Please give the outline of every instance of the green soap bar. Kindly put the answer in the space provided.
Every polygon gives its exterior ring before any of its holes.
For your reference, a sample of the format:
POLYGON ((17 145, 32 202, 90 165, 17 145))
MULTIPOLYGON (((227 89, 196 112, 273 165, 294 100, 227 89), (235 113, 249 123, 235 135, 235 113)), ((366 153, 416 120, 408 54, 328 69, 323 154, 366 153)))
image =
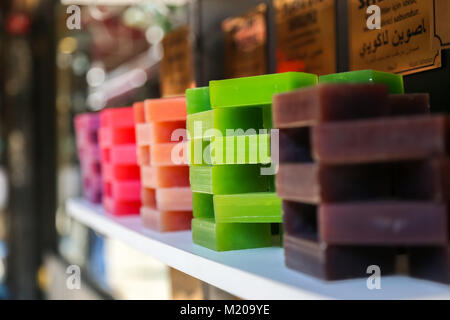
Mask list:
POLYGON ((214 136, 239 135, 255 133, 264 128, 264 122, 269 123, 270 119, 268 119, 264 112, 268 112, 262 107, 258 108, 240 108, 218 109, 192 114, 187 116, 187 129, 190 139, 201 138, 209 138, 214 136))
POLYGON ((216 195, 229 194, 249 193, 256 192, 274 192, 274 176, 261 175, 261 171, 262 165, 219 165, 217 166, 190 166, 190 180, 191 188, 193 192, 212 194, 216 195))
POLYGON ((273 95, 305 87, 314 85, 318 83, 318 79, 317 75, 294 72, 281 73, 232 79, 214 81, 210 81, 210 93, 211 105, 213 109, 217 108, 232 107, 259 106, 272 104, 272 99, 273 95))
POLYGON ((249 193, 247 194, 221 195, 214 195, 214 210, 216 222, 221 223, 282 223, 282 200, 274 193, 249 193))
POLYGON ((212 140, 209 150, 212 163, 216 165, 229 164, 268 164, 271 162, 270 155, 270 134, 256 134, 258 135, 235 136, 217 137, 212 140))
POLYGON ((201 193, 198 193, 194 192, 192 197, 193 201, 192 204, 193 210, 193 214, 194 218, 214 218, 214 216, 213 195, 201 193))
POLYGON ((212 165, 211 152, 211 141, 207 139, 197 138, 187 142, 187 160, 189 165, 212 165))
POLYGON ((210 98, 210 94, 209 87, 202 87, 198 88, 186 89, 186 98, 187 114, 193 114, 209 110, 211 110, 210 98))
POLYGON ((266 247, 272 246, 271 231, 271 225, 263 223, 217 223, 212 219, 206 219, 194 218, 192 221, 192 234, 194 243, 212 250, 219 251, 239 250, 246 249, 266 247))
POLYGON ((365 83, 384 84, 388 86, 389 92, 391 94, 404 94, 403 76, 395 74, 371 70, 362 70, 360 71, 355 71, 333 74, 325 75, 319 77, 319 82, 324 84, 329 83, 365 83))

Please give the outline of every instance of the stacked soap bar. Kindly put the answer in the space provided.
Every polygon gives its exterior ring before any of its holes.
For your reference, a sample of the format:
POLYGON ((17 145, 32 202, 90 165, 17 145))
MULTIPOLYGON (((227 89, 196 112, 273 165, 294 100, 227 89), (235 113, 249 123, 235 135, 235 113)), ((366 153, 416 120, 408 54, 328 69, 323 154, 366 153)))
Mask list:
POLYGON ((193 210, 194 218, 192 222, 193 241, 197 244, 218 251, 235 250, 271 246, 274 238, 279 237, 281 218, 281 201, 275 193, 274 184, 275 164, 271 163, 271 143, 272 113, 271 109, 272 97, 275 93, 285 92, 317 83, 317 77, 313 75, 297 73, 279 74, 210 82, 210 87, 191 89, 186 91, 188 116, 187 124, 189 141, 188 146, 188 158, 190 165, 190 181, 193 193, 193 210))
POLYGON ((192 217, 192 193, 189 186, 189 169, 186 163, 186 142, 182 142, 186 140, 186 101, 184 97, 162 99, 153 99, 134 104, 135 121, 136 125, 137 148, 138 162, 141 169, 142 193, 142 199, 141 216, 145 227, 162 232, 185 230, 190 229, 192 217))
POLYGON ((137 164, 136 149, 136 142, 134 124, 134 116, 132 107, 106 109, 100 113, 100 128, 98 132, 101 151, 101 159, 103 178, 103 205, 106 211, 114 215, 123 215, 138 214, 141 203, 140 188, 141 188, 139 168, 137 164))
POLYGON ((448 118, 444 116, 429 116, 429 97, 425 94, 403 95, 402 77, 396 75, 372 71, 362 71, 327 76, 319 79, 319 86, 276 96, 274 100, 274 125, 280 129, 280 168, 276 181, 278 195, 283 199, 285 238, 284 242, 286 263, 288 267, 328 280, 335 280, 364 276, 369 266, 376 264, 384 275, 395 271, 396 248, 401 247, 445 247, 448 242, 447 205, 449 193, 447 149, 448 118))
POLYGON ((94 203, 100 203, 102 196, 102 180, 100 158, 100 151, 98 143, 98 137, 97 132, 100 125, 100 121, 99 114, 95 113, 85 113, 76 116, 74 120, 78 153, 80 162, 83 186, 83 194, 86 199, 94 203))

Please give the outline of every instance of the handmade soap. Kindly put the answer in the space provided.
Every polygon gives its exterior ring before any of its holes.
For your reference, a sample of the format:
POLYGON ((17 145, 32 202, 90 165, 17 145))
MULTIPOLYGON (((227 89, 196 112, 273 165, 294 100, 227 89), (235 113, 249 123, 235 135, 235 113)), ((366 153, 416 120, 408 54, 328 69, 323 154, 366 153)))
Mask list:
POLYGON ((103 200, 102 200, 104 208, 108 213, 119 216, 124 215, 134 215, 139 214, 139 211, 141 206, 141 202, 139 201, 119 201, 107 196, 103 196, 103 200))
POLYGON ((192 211, 192 190, 188 187, 175 187, 173 188, 160 188, 156 189, 156 197, 157 209, 163 211, 192 211))
POLYGON ((198 88, 186 89, 186 101, 187 113, 188 115, 210 110, 211 108, 209 87, 202 87, 198 88))
POLYGON ((104 163, 102 166, 102 172, 105 180, 109 181, 114 180, 136 180, 140 179, 140 171, 139 166, 135 165, 121 165, 104 163))
POLYGON ((150 164, 150 147, 148 146, 141 146, 137 147, 137 161, 140 166, 149 166, 150 164))
POLYGON ((445 246, 435 246, 431 247, 429 246, 413 247, 408 250, 410 275, 414 277, 443 283, 450 284, 450 247, 447 243, 445 246))
POLYGON ((244 194, 224 195, 214 195, 214 207, 215 221, 218 223, 282 223, 282 216, 281 199, 274 193, 248 193, 244 194))
POLYGON ((188 230, 191 228, 192 212, 186 211, 160 211, 150 208, 142 207, 140 210, 142 221, 143 226, 149 229, 161 232, 171 232, 175 231, 188 230))
POLYGON ((279 129, 279 162, 282 163, 309 162, 313 161, 311 153, 311 143, 310 141, 311 129, 307 127, 298 128, 279 129))
POLYGON ((423 245, 445 245, 449 242, 448 232, 447 205, 438 203, 413 201, 409 202, 389 201, 381 202, 366 202, 342 204, 324 204, 319 207, 318 227, 321 239, 328 244, 345 245, 384 245, 393 246, 398 245, 402 246, 423 245))
POLYGON ((210 194, 200 193, 193 192, 192 197, 193 214, 194 218, 210 218, 214 219, 214 212, 213 195, 210 194))
POLYGON ((389 111, 387 86, 382 85, 360 84, 330 84, 315 86, 281 94, 274 96, 273 109, 274 124, 276 128, 295 128, 315 125, 322 122, 338 121, 371 118, 386 116, 389 111))
POLYGON ((255 192, 269 192, 274 191, 274 176, 261 175, 261 165, 221 165, 219 166, 190 166, 190 180, 192 191, 217 195, 232 194, 255 192))
POLYGON ((174 142, 185 141, 187 140, 186 125, 186 120, 181 120, 179 121, 161 122, 157 122, 153 123, 151 127, 151 131, 150 140, 151 144, 162 143, 174 142))
MULTIPOLYGON (((323 165, 316 163, 288 163, 279 165, 279 170, 276 177, 276 187, 277 193, 282 199, 314 204, 353 201, 361 201, 368 200, 387 199, 392 196, 392 186, 391 179, 392 167, 388 164, 368 164, 329 166, 323 165)), ((417 185, 414 185, 406 188, 414 189, 417 185)))
POLYGON ((312 74, 292 72, 273 74, 215 81, 210 81, 210 93, 211 105, 213 109, 217 108, 230 107, 259 106, 271 104, 273 95, 294 90, 299 88, 316 85, 318 81, 318 77, 312 74))
POLYGON ((370 162, 412 160, 443 156, 447 154, 449 142, 448 138, 449 117, 442 115, 433 116, 426 115, 422 116, 411 116, 395 118, 386 118, 370 120, 363 120, 335 123, 330 123, 317 126, 312 129, 312 137, 313 153, 315 160, 327 164, 346 164, 370 162))
POLYGON ((99 129, 98 133, 99 139, 99 145, 102 147, 109 147, 113 145, 124 144, 132 144, 136 142, 135 129, 134 127, 120 128, 105 127, 99 129))
POLYGON ((360 277, 367 278, 367 268, 372 265, 378 266, 382 271, 383 276, 394 273, 395 269, 395 249, 391 248, 381 247, 349 246, 334 246, 309 240, 301 239, 284 234, 284 239, 285 261, 287 267, 313 276, 323 280, 334 281, 360 277))
POLYGON ((140 124, 145 123, 145 109, 144 111, 145 106, 144 102, 137 102, 133 104, 133 108, 135 124, 140 124))
POLYGON ((145 118, 146 122, 158 122, 177 121, 181 121, 185 120, 187 115, 186 108, 186 101, 185 97, 176 97, 174 98, 150 99, 145 101, 145 118))
POLYGON ((157 208, 156 191, 157 190, 153 188, 149 188, 145 186, 144 186, 141 191, 141 195, 142 205, 145 207, 155 209, 157 208))
POLYGON ((189 165, 212 165, 211 152, 211 143, 210 139, 197 138, 187 142, 187 160, 189 165))
POLYGON ((184 187, 189 187, 189 166, 173 166, 167 167, 145 166, 141 166, 141 177, 142 183, 144 187, 153 188, 161 188, 184 187))
POLYGON ((152 166, 162 166, 187 165, 187 144, 182 142, 171 142, 169 143, 153 144, 151 147, 150 158, 150 162, 152 166))
POLYGON ((124 164, 137 165, 136 145, 132 144, 126 145, 117 145, 109 148, 105 148, 101 150, 102 161, 113 164, 124 164))
POLYGON ((100 126, 103 128, 107 127, 120 128, 134 128, 135 123, 134 112, 133 107, 123 107, 119 108, 114 108, 106 109, 100 112, 100 126))
POLYGON ((216 136, 225 136, 251 134, 257 134, 259 130, 264 128, 264 113, 262 107, 254 108, 233 108, 217 109, 198 113, 187 116, 187 130, 189 134, 189 139, 202 138, 210 138, 216 136))
POLYGON ((319 77, 319 84, 355 83, 365 83, 380 84, 384 84, 388 86, 389 93, 394 94, 404 94, 403 76, 395 74, 371 70, 361 70, 359 71, 353 71, 341 73, 325 75, 319 77))
POLYGON ((256 135, 230 136, 212 138, 211 145, 209 151, 212 164, 216 165, 229 164, 227 165, 236 164, 267 164, 271 162, 270 153, 270 134, 260 134, 256 135))
POLYGON ((413 115, 422 114, 426 114, 430 113, 430 98, 429 94, 393 94, 388 97, 389 114, 392 116, 413 115))
POLYGON ((271 240, 271 225, 264 223, 217 223, 212 219, 204 219, 196 218, 192 220, 192 234, 194 243, 213 250, 218 251, 240 250, 254 248, 269 247, 272 245, 271 240))
POLYGON ((105 196, 112 198, 117 201, 140 201, 141 195, 140 197, 141 189, 141 184, 139 180, 128 180, 124 181, 115 181, 105 182, 103 188, 105 196))
POLYGON ((152 141, 152 124, 148 123, 139 123, 137 124, 136 125, 136 144, 139 146, 145 146, 149 145, 152 141))

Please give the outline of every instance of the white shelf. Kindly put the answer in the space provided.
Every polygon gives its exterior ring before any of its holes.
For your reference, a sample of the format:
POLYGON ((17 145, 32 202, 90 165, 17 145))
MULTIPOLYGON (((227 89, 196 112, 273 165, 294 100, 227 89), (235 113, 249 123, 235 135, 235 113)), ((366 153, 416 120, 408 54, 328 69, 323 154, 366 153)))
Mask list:
POLYGON ((267 248, 225 252, 215 252, 192 243, 191 232, 180 232, 161 234, 143 228, 139 217, 131 217, 117 218, 106 214, 100 206, 96 206, 79 199, 74 199, 67 202, 67 211, 72 217, 102 234, 122 241, 130 246, 147 254, 176 269, 244 299, 450 299, 450 286, 414 279, 404 276, 395 276, 383 277, 381 282, 382 290, 368 290, 366 284, 366 279, 360 279, 326 283, 306 275, 285 268, 282 248, 267 248))

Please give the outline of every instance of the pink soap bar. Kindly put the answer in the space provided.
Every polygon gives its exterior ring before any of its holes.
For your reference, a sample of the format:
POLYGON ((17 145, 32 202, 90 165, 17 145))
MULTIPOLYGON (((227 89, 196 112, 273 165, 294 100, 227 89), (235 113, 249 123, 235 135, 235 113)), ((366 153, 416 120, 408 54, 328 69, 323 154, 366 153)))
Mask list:
POLYGON ((141 177, 142 183, 144 187, 153 188, 161 188, 184 187, 190 187, 189 178, 189 166, 175 166, 165 167, 145 166, 141 166, 141 177))
POLYGON ((127 181, 112 181, 104 182, 103 191, 106 196, 113 199, 117 201, 127 201, 140 202, 141 198, 141 185, 140 180, 131 180, 127 181))
POLYGON ((151 140, 150 140, 152 144, 159 143, 177 142, 182 141, 187 141, 186 124, 185 119, 180 121, 162 122, 156 122, 151 125, 152 129, 151 140))
POLYGON ((148 146, 138 146, 137 149, 137 160, 139 165, 142 166, 149 166, 150 164, 150 147, 148 146))
POLYGON ((78 115, 74 117, 74 124, 76 132, 81 131, 93 131, 97 130, 100 125, 100 117, 98 113, 84 113, 78 115))
POLYGON ((81 164, 81 169, 83 176, 88 176, 97 177, 101 178, 102 174, 101 166, 100 162, 96 161, 86 160, 88 161, 82 161, 81 164))
POLYGON ((104 209, 109 213, 117 216, 132 215, 138 215, 140 210, 141 205, 140 201, 118 201, 114 199, 109 197, 103 196, 103 201, 102 199, 104 209))
POLYGON ((134 117, 135 123, 136 124, 140 124, 145 122, 145 119, 144 102, 137 102, 133 104, 134 117))
POLYGON ((99 162, 100 160, 100 148, 96 145, 91 145, 93 146, 88 146, 78 147, 78 155, 80 162, 99 162))
POLYGON ((146 146, 151 144, 152 140, 152 133, 153 125, 149 123, 138 123, 140 124, 136 124, 136 142, 138 146, 146 146))
POLYGON ((179 187, 177 188, 162 188, 156 189, 156 198, 157 208, 162 211, 192 211, 192 192, 190 187, 179 187))
POLYGON ((76 133, 76 142, 78 147, 93 146, 97 145, 98 143, 98 129, 92 129, 90 130, 77 130, 76 133))
POLYGON ((137 156, 136 147, 133 143, 128 145, 119 145, 108 148, 102 149, 101 155, 102 159, 102 163, 116 164, 131 165, 137 165, 138 161, 137 160, 137 156))
POLYGON ((136 142, 136 137, 134 125, 133 127, 119 128, 100 128, 98 132, 99 145, 103 147, 109 147, 113 145, 124 144, 132 144, 136 142))
POLYGON ((140 180, 140 170, 139 166, 135 165, 120 165, 103 163, 102 168, 102 173, 105 181, 120 180, 140 180))
POLYGON ((124 107, 120 108, 116 108, 106 109, 100 112, 100 125, 102 128, 109 127, 119 128, 128 127, 134 127, 135 124, 133 107, 124 107))
POLYGON ((191 221, 193 216, 191 211, 160 211, 144 207, 142 207, 141 210, 142 223, 146 228, 161 232, 169 232, 174 231, 189 230, 191 227, 191 221))
POLYGON ((151 146, 150 160, 151 165, 156 166, 162 166, 187 165, 187 147, 186 143, 176 142, 167 143, 155 144, 151 146))
POLYGON ((146 122, 161 122, 172 121, 185 120, 187 116, 186 103, 185 97, 177 97, 175 98, 151 99, 145 101, 145 118, 146 122))
POLYGON ((156 209, 157 205, 156 204, 156 190, 153 188, 149 188, 146 187, 142 188, 141 198, 142 200, 142 205, 146 207, 156 209))

